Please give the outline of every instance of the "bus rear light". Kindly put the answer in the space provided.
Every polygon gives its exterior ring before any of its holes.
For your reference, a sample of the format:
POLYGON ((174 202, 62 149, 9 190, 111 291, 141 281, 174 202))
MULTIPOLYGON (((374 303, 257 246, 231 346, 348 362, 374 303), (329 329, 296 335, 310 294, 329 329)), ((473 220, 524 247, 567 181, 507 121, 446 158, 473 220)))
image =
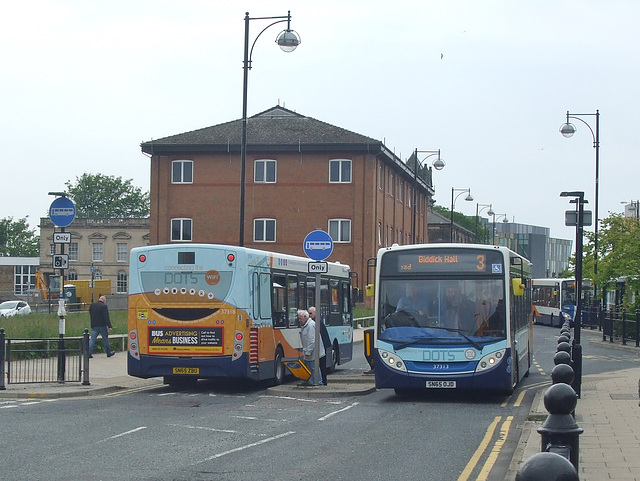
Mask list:
POLYGON ((138 261, 142 263, 146 262, 147 258, 145 254, 140 254, 138 258, 140 260, 138 261))
POLYGON ((236 339, 237 341, 241 341, 243 338, 243 334, 240 332, 236 332, 236 339))
POLYGON ((128 336, 129 340, 128 345, 129 343, 128 349, 129 353, 135 358, 139 359, 140 354, 139 351, 139 346, 137 342, 136 343, 137 335, 137 330, 133 330, 131 331, 130 331, 128 336))

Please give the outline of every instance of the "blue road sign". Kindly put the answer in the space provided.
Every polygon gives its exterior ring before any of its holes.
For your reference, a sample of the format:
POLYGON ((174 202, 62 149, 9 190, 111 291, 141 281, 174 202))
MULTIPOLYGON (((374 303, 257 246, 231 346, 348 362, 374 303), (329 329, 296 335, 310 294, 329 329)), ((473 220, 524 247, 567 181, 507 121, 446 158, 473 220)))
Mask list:
POLYGON ((57 197, 51 204, 49 210, 49 218, 57 227, 66 227, 72 223, 76 215, 76 211, 74 203, 68 197, 57 197))
POLYGON ((316 261, 323 261, 329 257, 333 250, 333 240, 327 232, 320 230, 314 230, 305 237, 303 244, 303 248, 306 256, 316 261))

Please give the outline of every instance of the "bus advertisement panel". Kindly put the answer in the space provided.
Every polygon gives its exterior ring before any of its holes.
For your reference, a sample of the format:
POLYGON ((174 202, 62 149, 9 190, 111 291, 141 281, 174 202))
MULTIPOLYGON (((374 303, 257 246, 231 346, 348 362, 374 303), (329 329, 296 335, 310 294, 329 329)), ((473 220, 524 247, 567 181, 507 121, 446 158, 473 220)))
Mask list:
POLYGON ((301 346, 296 311, 315 305, 321 318, 326 325, 333 344, 331 356, 327 356, 330 367, 349 361, 353 351, 353 336, 350 273, 348 265, 328 263, 328 272, 321 276, 321 298, 317 304, 315 297, 315 276, 306 274, 309 259, 257 250, 230 246, 198 244, 174 244, 135 248, 131 250, 128 328, 128 371, 130 375, 145 378, 162 376, 167 383, 193 382, 200 378, 247 378, 255 380, 272 379, 277 383, 282 382, 286 372, 283 361, 299 357, 301 346))
POLYGON ((378 251, 376 270, 374 354, 376 388, 394 388, 398 393, 413 389, 492 389, 510 392, 530 369, 532 344, 530 262, 504 247, 462 244, 431 244, 425 245, 395 246, 378 251))

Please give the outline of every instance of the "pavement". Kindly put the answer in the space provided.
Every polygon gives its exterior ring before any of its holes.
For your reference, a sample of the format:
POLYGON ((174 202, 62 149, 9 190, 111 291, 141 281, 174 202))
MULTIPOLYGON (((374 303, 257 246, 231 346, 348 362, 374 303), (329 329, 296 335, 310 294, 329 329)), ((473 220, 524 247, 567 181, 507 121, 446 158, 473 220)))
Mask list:
MULTIPOLYGON (((593 375, 587 375, 582 377, 581 396, 577 403, 574 421, 585 431, 579 438, 580 459, 579 464, 579 479, 583 481, 615 480, 622 481, 640 481, 640 409, 638 397, 638 384, 640 375, 640 349, 631 344, 627 346, 614 343, 607 346, 628 353, 630 359, 639 363, 638 368, 593 375)), ((97 354, 90 360, 89 371, 90 385, 84 385, 78 382, 6 385, 6 390, 0 391, 0 399, 31 399, 97 396, 129 390, 140 390, 163 386, 161 379, 140 379, 128 376, 126 365, 127 352, 118 352, 114 357, 107 358, 105 354, 97 354)), ((301 387, 294 381, 268 388, 274 394, 300 397, 336 397, 364 395, 375 391, 373 375, 369 371, 343 368, 330 375, 328 386, 301 387)), ((548 414, 543 401, 546 388, 541 388, 536 394, 527 420, 522 427, 522 431, 505 481, 513 481, 521 463, 541 450, 541 438, 537 431, 542 425, 548 414)), ((589 343, 603 342, 601 333, 583 329, 581 339, 584 347, 589 343)), ((354 344, 363 343, 363 329, 354 329, 354 344)))

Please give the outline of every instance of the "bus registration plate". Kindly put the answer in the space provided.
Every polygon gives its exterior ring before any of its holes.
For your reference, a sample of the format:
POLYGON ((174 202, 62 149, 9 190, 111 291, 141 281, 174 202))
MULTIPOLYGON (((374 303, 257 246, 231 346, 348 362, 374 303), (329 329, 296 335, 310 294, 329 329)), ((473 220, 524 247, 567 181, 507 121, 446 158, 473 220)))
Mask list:
POLYGON ((426 381, 426 388, 441 388, 439 389, 448 388, 456 388, 456 381, 426 381))
POLYGON ((173 370, 173 374, 180 374, 184 375, 185 374, 190 375, 199 374, 199 368, 179 367, 174 367, 173 370))

